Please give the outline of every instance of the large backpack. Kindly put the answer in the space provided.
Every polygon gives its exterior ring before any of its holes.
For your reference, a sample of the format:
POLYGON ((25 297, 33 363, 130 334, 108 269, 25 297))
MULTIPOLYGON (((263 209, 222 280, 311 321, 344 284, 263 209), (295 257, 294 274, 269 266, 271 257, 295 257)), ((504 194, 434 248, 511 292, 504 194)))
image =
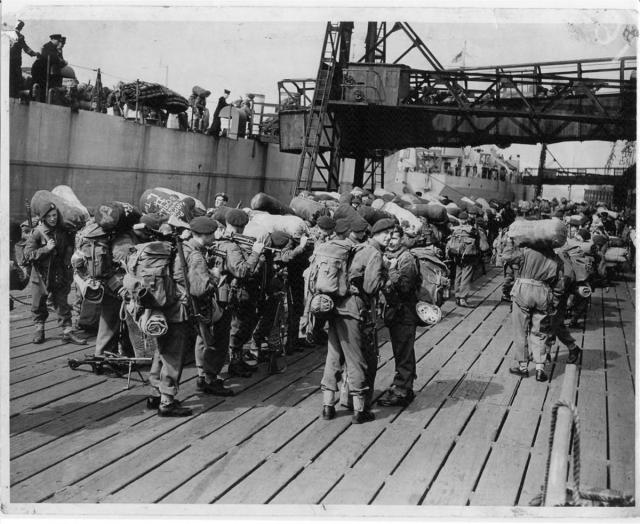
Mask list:
POLYGON ((325 294, 335 298, 341 298, 347 296, 350 287, 348 267, 352 256, 355 251, 354 245, 348 240, 330 240, 317 246, 310 261, 309 282, 309 289, 312 294, 325 294))
POLYGON ((594 272, 593 262, 591 257, 585 254, 581 247, 575 245, 573 246, 566 246, 561 249, 566 255, 570 261, 573 272, 574 273, 576 282, 586 282, 594 272))
POLYGON ((127 272, 123 280, 123 284, 133 298, 138 300, 140 306, 146 308, 162 308, 174 304, 177 300, 176 286, 172 276, 174 252, 171 243, 163 241, 154 241, 134 246, 135 250, 129 257, 126 264, 127 272))
POLYGON ((424 301, 439 306, 443 304, 445 300, 449 295, 450 282, 449 277, 449 271, 445 263, 435 256, 429 248, 422 247, 410 249, 410 252, 415 258, 419 268, 419 281, 417 297, 419 301, 424 301))
POLYGON ((462 227, 456 227, 451 234, 447 246, 448 252, 453 255, 459 257, 478 255, 478 248, 476 238, 470 234, 471 233, 462 227))
POLYGON ((106 278, 111 275, 113 268, 113 262, 110 241, 110 236, 105 233, 97 224, 90 224, 78 233, 78 246, 77 250, 82 254, 86 262, 87 275, 93 278, 106 278))

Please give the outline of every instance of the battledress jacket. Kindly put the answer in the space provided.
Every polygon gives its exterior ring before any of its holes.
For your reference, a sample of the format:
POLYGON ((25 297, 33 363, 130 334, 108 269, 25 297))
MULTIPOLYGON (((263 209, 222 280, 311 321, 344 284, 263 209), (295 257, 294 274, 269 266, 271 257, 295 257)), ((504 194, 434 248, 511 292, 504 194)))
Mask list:
POLYGON ((40 222, 34 229, 25 244, 24 253, 26 259, 32 262, 36 271, 31 271, 30 282, 45 285, 49 289, 69 285, 72 280, 71 258, 74 251, 74 236, 59 227, 51 228, 40 222), (44 249, 49 238, 56 240, 56 246, 53 251, 48 252, 44 249), (46 283, 47 274, 50 278, 46 283))

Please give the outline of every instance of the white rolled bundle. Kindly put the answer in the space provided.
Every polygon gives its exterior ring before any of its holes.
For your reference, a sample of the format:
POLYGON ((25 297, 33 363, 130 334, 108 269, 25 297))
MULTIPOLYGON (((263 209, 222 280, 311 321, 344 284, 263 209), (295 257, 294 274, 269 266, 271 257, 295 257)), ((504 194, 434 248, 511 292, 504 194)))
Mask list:
POLYGON ((315 191, 314 190, 313 195, 318 200, 333 200, 338 201, 340 198, 340 193, 335 192, 321 191, 315 191))
POLYGON ((308 226, 302 218, 294 215, 271 215, 266 213, 264 214, 258 214, 253 216, 245 228, 245 232, 247 231, 247 227, 252 223, 257 224, 270 233, 277 231, 281 231, 286 233, 293 237, 298 237, 304 234, 309 234, 309 230, 308 226))
POLYGON ((456 217, 460 214, 461 210, 459 206, 453 202, 449 202, 451 203, 446 204, 447 211, 449 215, 452 215, 456 217))
POLYGON ((81 202, 77 197, 71 187, 64 185, 59 185, 54 187, 51 192, 67 201, 70 205, 74 206, 80 210, 81 210, 87 221, 91 218, 87 209, 81 202))
POLYGON ((484 209, 490 209, 490 205, 489 204, 484 198, 480 197, 476 199, 476 203, 479 205, 484 209))
POLYGON ((557 248, 563 246, 567 240, 567 227, 562 221, 551 219, 534 221, 520 220, 516 221, 510 226, 508 234, 513 240, 517 247, 546 248, 544 247, 557 248))
POLYGON ((461 203, 460 207, 466 209, 472 208, 476 206, 476 203, 471 199, 465 196, 461 198, 461 203))
POLYGON ((249 236, 256 238, 257 241, 264 243, 266 242, 270 234, 270 232, 262 225, 254 221, 250 220, 247 224, 244 229, 243 234, 249 236))
POLYGON ((620 247, 611 247, 607 249, 604 255, 605 262, 619 263, 623 263, 627 261, 627 256, 626 258, 627 253, 626 248, 620 247))
POLYGON ((154 189, 156 189, 176 196, 179 200, 183 200, 186 198, 191 198, 195 203, 195 207, 202 211, 206 213, 207 208, 200 200, 190 195, 185 194, 174 190, 162 187, 158 187, 154 189))
POLYGON ((138 324, 141 330, 145 335, 158 337, 165 335, 168 331, 168 326, 165 315, 159 310, 149 309, 145 309, 138 321, 138 324))
POLYGON ((376 188, 373 193, 374 196, 383 199, 385 196, 390 197, 394 197, 395 193, 389 191, 384 189, 385 188, 376 188))
POLYGON ((448 218, 450 223, 455 226, 459 225, 460 223, 459 219, 455 216, 451 214, 448 214, 448 218))
POLYGON ((396 204, 388 201, 381 209, 386 212, 396 217, 407 233, 413 235, 418 234, 422 228, 422 222, 419 217, 418 217, 408 210, 403 208, 396 204), (407 225, 402 224, 406 221, 407 225))

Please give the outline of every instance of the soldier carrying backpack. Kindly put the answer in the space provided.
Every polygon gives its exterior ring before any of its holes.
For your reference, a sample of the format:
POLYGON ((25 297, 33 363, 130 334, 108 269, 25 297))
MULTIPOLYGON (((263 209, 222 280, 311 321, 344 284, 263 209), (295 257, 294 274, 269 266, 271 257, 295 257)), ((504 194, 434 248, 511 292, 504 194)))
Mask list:
POLYGON ((478 235, 474 227, 468 223, 468 212, 462 211, 459 216, 460 225, 453 228, 452 233, 447 243, 446 248, 447 258, 451 258, 455 265, 455 292, 457 305, 464 307, 471 307, 466 300, 470 293, 473 273, 479 254, 478 235))

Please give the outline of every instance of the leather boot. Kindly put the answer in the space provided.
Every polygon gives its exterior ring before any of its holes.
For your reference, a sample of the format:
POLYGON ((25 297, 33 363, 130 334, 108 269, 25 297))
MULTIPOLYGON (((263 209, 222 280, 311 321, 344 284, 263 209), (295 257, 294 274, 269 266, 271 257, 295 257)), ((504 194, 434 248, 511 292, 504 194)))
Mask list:
POLYGON ((32 341, 35 344, 40 344, 44 342, 45 340, 44 328, 44 324, 37 324, 36 327, 32 341))
POLYGON ((84 345, 88 343, 86 338, 82 338, 77 335, 70 329, 66 329, 63 331, 62 340, 65 342, 72 343, 80 345, 84 345))
POLYGON ((355 424, 359 424, 369 422, 375 420, 375 415, 370 411, 365 409, 365 398, 356 396, 353 399, 354 409, 354 413, 351 421, 355 424))
POLYGON ((331 390, 323 390, 323 407, 322 418, 325 420, 330 420, 335 418, 336 412, 335 408, 336 398, 335 392, 331 390))

